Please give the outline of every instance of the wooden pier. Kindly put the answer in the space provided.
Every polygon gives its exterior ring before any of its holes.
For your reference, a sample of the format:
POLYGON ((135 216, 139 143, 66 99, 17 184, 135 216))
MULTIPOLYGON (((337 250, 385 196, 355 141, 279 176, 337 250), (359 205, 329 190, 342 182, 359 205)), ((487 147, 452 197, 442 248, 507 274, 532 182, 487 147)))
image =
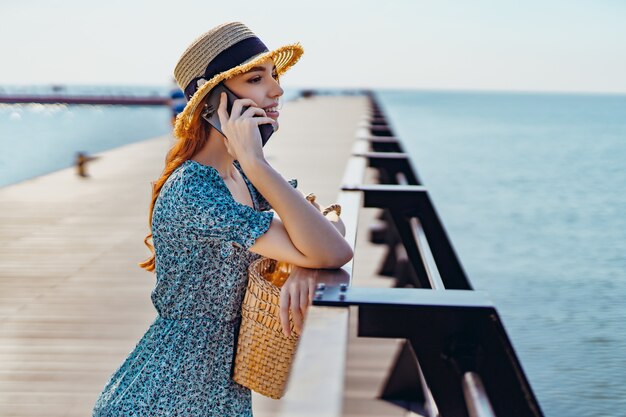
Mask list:
MULTIPOLYGON (((142 241, 146 233, 151 181, 159 175, 171 137, 165 136, 104 152, 88 166, 89 178, 78 177, 73 169, 68 169, 0 189, 0 415, 25 417, 88 416, 100 391, 111 374, 133 348, 157 314, 149 298, 156 278, 136 265, 149 254, 142 241)), ((336 200, 346 162, 351 153, 356 127, 366 110, 367 100, 364 96, 338 97, 316 96, 291 102, 281 111, 281 127, 265 148, 268 161, 286 178, 298 178, 298 188, 306 192, 315 192, 323 205, 336 200)), ((351 313, 342 402, 344 416, 406 416, 405 409, 376 399, 400 340, 356 338, 355 315, 351 313)), ((354 262, 354 286, 389 287, 393 281, 375 274, 384 253, 384 248, 368 242, 368 226, 378 213, 378 209, 364 208, 360 214, 354 262)), ((253 394, 255 417, 275 416, 281 408, 281 402, 253 394)), ((313 403, 327 401, 310 392, 313 403)))

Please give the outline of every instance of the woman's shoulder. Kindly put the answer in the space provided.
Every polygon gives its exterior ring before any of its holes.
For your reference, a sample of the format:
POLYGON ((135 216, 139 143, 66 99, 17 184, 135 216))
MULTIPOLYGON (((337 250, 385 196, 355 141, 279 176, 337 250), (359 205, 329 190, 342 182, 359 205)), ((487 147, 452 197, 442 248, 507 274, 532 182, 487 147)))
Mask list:
POLYGON ((160 193, 164 197, 177 200, 181 203, 190 198, 197 197, 208 198, 212 200, 219 200, 221 196, 226 199, 227 195, 224 189, 225 185, 220 182, 221 178, 216 169, 210 166, 201 164, 190 159, 183 162, 180 166, 175 169, 166 181, 160 193))
POLYGON ((204 188, 212 188, 216 185, 219 185, 219 179, 221 179, 216 169, 210 166, 201 164, 193 160, 189 159, 182 163, 170 176, 171 181, 184 189, 199 187, 204 188))

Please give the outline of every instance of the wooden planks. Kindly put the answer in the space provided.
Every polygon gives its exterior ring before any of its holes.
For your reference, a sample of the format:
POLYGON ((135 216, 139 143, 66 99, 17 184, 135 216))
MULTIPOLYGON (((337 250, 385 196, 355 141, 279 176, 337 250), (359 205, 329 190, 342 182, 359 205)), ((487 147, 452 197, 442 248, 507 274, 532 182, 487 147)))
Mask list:
MULTIPOLYGON (((135 265, 149 254, 142 241, 146 233, 151 181, 157 177, 163 165, 163 158, 173 139, 165 136, 105 152, 88 166, 89 179, 76 177, 72 168, 0 189, 0 416, 89 416, 96 398, 113 371, 133 348, 157 314, 149 299, 155 277, 135 265)), ((315 192, 321 204, 330 204, 335 199, 347 158, 353 145, 355 128, 367 102, 361 97, 318 97, 288 103, 282 111, 281 128, 265 147, 267 159, 286 179, 299 178, 298 188, 306 192, 315 192)), ((391 341, 351 339, 348 353, 344 401, 345 415, 366 415, 370 410, 377 415, 397 415, 397 408, 373 399, 379 374, 383 373, 395 344, 391 341)), ((355 276, 367 277, 375 267, 383 248, 362 246, 357 251, 355 276)), ((253 394, 255 417, 276 415, 280 402, 253 394)), ((363 229, 359 233, 364 240, 368 233, 363 229)), ((373 285, 387 285, 389 281, 383 280, 373 285)))

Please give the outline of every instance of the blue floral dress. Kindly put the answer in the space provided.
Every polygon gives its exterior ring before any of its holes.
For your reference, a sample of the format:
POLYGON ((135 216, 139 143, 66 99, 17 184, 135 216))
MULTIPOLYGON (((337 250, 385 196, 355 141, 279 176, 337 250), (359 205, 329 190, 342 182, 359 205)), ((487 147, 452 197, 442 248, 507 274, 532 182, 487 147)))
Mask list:
MULTIPOLYGON (((250 263, 261 256, 247 250, 269 227, 274 214, 270 205, 247 178, 238 162, 233 163, 241 173, 251 194, 254 208, 236 201, 215 168, 189 160, 175 170, 164 184, 154 205, 152 229, 156 258, 156 285, 150 296, 158 314, 146 332, 106 384, 96 401, 93 417, 160 416, 194 417, 225 416, 252 416, 250 390, 232 380, 231 373, 240 320, 240 309, 247 282, 247 269, 250 263)), ((292 179, 288 181, 295 189, 298 180, 292 179)))

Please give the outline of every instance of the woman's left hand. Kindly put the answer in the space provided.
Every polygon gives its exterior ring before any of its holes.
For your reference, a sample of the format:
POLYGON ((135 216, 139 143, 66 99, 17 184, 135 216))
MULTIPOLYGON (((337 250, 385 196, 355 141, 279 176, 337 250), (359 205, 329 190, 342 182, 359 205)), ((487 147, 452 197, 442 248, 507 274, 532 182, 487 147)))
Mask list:
POLYGON ((280 318, 284 335, 291 336, 289 317, 289 312, 291 309, 291 313, 297 333, 300 335, 307 309, 313 299, 317 278, 318 269, 305 268, 293 265, 290 275, 281 288, 280 297, 280 318))

